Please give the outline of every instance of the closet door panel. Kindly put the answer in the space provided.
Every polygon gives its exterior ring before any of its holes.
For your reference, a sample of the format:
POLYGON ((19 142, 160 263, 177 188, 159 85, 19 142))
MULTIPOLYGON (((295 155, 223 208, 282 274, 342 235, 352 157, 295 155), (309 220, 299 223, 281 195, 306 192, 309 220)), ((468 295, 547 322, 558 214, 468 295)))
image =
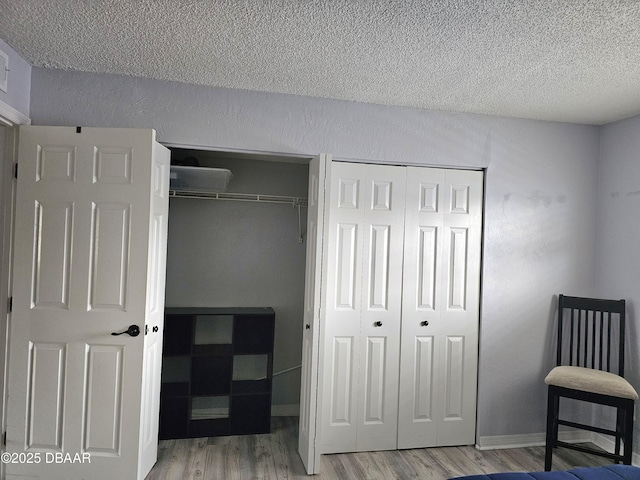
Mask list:
POLYGON ((463 414, 464 371, 463 367, 465 363, 465 337, 461 336, 449 336, 444 339, 444 373, 442 376, 442 388, 445 392, 444 411, 442 412, 445 422, 462 421, 463 414))
POLYGON ((385 385, 384 381, 385 377, 384 371, 386 366, 386 338, 382 337, 369 337, 366 343, 366 369, 365 374, 366 382, 364 386, 365 394, 364 425, 380 425, 384 420, 384 399, 385 385))
POLYGON ((444 306, 441 310, 440 337, 442 356, 442 386, 440 390, 437 446, 473 444, 475 441, 477 374, 480 286, 480 257, 482 218, 483 173, 478 171, 446 170, 443 199, 446 210, 443 216, 443 230, 442 257, 444 261, 441 283, 447 287, 441 292, 444 306))
POLYGON ((359 385, 357 451, 396 449, 397 416, 402 288, 402 252, 403 248, 406 169, 398 166, 363 165, 366 169, 365 190, 363 262, 362 276, 363 280, 361 319, 361 340, 359 370, 359 385))
POLYGON ((434 361, 434 340, 433 336, 417 336, 415 339, 414 352, 415 364, 414 363, 415 379, 415 387, 413 390, 413 412, 412 421, 421 423, 433 421, 433 415, 432 411, 433 403, 433 379, 434 373, 433 369, 434 361))
POLYGON ((336 255, 337 257, 335 273, 335 308, 340 309, 355 310, 356 294, 356 270, 359 264, 356 258, 356 254, 359 249, 358 224, 339 223, 337 226, 337 236, 336 255))
POLYGON ((430 447, 436 445, 439 377, 439 351, 441 347, 438 340, 442 291, 441 277, 442 263, 443 194, 444 170, 427 168, 409 168, 407 173, 403 282, 402 324, 398 418, 398 448, 430 447))
POLYGON ((466 310, 467 286, 466 272, 468 271, 468 228, 454 227, 456 228, 449 228, 448 234, 449 242, 449 257, 447 263, 447 277, 448 281, 447 288, 447 307, 450 311, 457 310, 466 310))
POLYGON ((418 296, 416 308, 432 312, 435 308, 436 286, 437 247, 439 227, 435 225, 418 226, 417 264, 417 277, 416 282, 418 287, 416 291, 418 296))
POLYGON ((322 328, 319 360, 321 367, 318 392, 320 419, 320 453, 330 453, 355 451, 357 447, 359 360, 361 346, 360 331, 363 249, 364 195, 365 171, 362 165, 337 162, 332 162, 331 173, 325 193, 328 205, 325 214, 326 275, 322 275, 324 295, 322 305, 324 324, 322 328))
POLYGON ((334 427, 346 426, 353 425, 352 413, 353 370, 354 366, 353 357, 353 349, 354 341, 353 337, 334 337, 334 341, 332 357, 333 376, 331 386, 330 425, 334 427))
POLYGON ((320 317, 322 277, 323 273, 323 246, 325 207, 325 184, 331 160, 330 156, 322 154, 309 161, 309 181, 307 227, 307 241, 305 279, 304 321, 301 375, 301 382, 298 451, 308 475, 317 473, 320 463, 319 447, 316 442, 318 435, 318 378, 320 351, 320 335, 322 324, 320 317))
POLYGON ((370 277, 368 282, 369 286, 368 298, 369 302, 368 308, 385 311, 388 307, 389 295, 389 274, 390 252, 390 239, 391 229, 389 225, 372 225, 370 232, 370 277))

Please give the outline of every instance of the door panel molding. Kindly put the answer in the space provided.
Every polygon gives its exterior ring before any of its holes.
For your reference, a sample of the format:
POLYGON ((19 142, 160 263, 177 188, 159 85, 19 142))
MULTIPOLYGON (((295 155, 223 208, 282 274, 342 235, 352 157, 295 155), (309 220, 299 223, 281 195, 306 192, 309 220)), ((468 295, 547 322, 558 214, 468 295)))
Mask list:
POLYGON ((27 449, 50 449, 56 451, 62 451, 64 402, 65 398, 64 394, 67 356, 66 344, 60 343, 56 344, 35 342, 30 344, 29 382, 27 428, 27 449))
POLYGON ((104 203, 92 203, 92 229, 90 241, 91 245, 90 256, 89 289, 88 310, 107 310, 126 311, 129 276, 128 274, 131 239, 131 203, 104 203))
POLYGON ((32 264, 33 270, 31 301, 32 308, 45 309, 59 309, 68 310, 70 298, 70 279, 72 267, 72 239, 75 209, 73 202, 43 202, 36 200, 35 209, 34 243, 32 264))
POLYGON ((421 422, 432 421, 433 416, 432 411, 433 402, 434 350, 434 336, 417 336, 415 339, 416 343, 415 348, 415 373, 413 403, 414 414, 413 419, 414 422, 421 422))
POLYGON ((82 441, 84 452, 116 457, 120 455, 120 441, 122 426, 122 411, 123 365, 124 347, 117 345, 87 345, 86 385, 85 404, 83 414, 85 428, 83 442, 82 441))

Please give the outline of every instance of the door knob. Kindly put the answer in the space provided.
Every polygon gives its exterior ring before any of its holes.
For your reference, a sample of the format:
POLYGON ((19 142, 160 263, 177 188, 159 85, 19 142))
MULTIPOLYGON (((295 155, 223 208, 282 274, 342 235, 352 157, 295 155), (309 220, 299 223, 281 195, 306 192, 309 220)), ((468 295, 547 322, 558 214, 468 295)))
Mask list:
POLYGON ((375 323, 374 321, 374 326, 376 327, 380 327, 382 326, 382 322, 380 321, 376 321, 375 323))
POLYGON ((310 328, 310 324, 306 324, 305 327, 305 329, 309 330, 310 328))
POLYGON ((422 326, 428 326, 429 324, 430 323, 426 320, 423 321, 419 324, 422 326))
POLYGON ((140 328, 136 325, 130 325, 127 330, 126 330, 122 332, 112 332, 111 335, 115 336, 125 334, 127 334, 133 337, 139 336, 140 332, 140 328))

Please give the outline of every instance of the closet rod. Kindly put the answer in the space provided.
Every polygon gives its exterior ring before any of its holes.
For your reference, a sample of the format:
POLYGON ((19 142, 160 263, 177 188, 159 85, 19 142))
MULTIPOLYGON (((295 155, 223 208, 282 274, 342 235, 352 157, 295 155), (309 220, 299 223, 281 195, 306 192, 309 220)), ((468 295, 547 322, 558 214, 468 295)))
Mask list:
POLYGON ((303 206, 307 206, 307 199, 303 197, 281 196, 272 195, 252 194, 217 192, 202 192, 192 191, 170 190, 170 197, 185 198, 210 199, 244 201, 288 204, 296 207, 303 206))

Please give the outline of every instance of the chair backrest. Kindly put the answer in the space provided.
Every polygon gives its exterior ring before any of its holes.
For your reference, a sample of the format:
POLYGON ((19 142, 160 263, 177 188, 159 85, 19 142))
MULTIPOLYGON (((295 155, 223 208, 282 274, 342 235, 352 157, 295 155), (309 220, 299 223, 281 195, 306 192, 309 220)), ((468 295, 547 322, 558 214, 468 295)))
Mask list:
POLYGON ((607 300, 559 295, 558 312, 558 328, 557 365, 569 365, 602 370, 624 376, 625 300, 607 300))

